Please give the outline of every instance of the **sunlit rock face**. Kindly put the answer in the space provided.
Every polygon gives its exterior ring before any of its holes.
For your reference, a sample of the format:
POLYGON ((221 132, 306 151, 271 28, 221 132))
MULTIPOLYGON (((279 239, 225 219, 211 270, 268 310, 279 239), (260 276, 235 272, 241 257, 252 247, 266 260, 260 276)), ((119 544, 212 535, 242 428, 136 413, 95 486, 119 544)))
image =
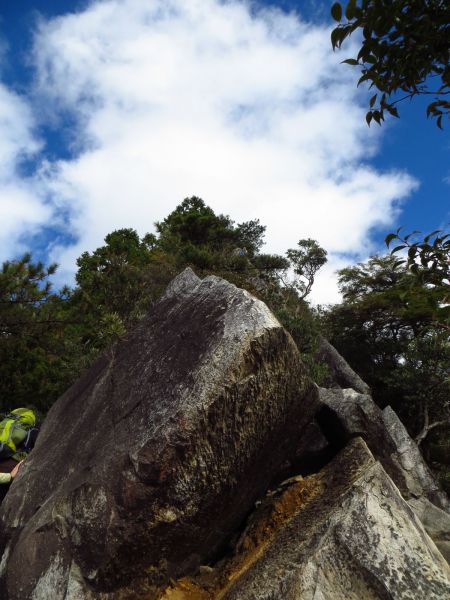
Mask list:
POLYGON ((47 417, 35 449, 14 482, 0 510, 0 600, 387 600, 439 599, 450 597, 448 566, 443 556, 450 555, 450 521, 447 498, 435 481, 416 446, 391 408, 381 411, 372 401, 369 388, 326 340, 319 340, 318 360, 329 366, 329 388, 319 388, 308 377, 294 342, 263 303, 217 276, 200 279, 188 268, 174 280, 149 314, 58 400, 47 417))
POLYGON ((449 570, 447 564, 398 490, 379 462, 373 456, 361 438, 351 440, 333 460, 317 474, 291 479, 265 499, 250 520, 230 559, 195 577, 182 579, 165 591, 164 600, 188 600, 214 598, 225 600, 272 600, 276 598, 294 600, 384 600, 388 598, 407 600, 422 598, 441 600, 450 595, 449 570))
POLYGON ((389 406, 382 410, 375 404, 370 395, 359 393, 353 389, 328 389, 320 388, 319 393, 321 407, 317 415, 317 420, 333 445, 341 448, 349 439, 358 435, 363 437, 372 452, 382 465, 418 517, 445 557, 450 561, 450 525, 449 502, 445 492, 441 489, 423 458, 417 445, 411 438, 396 414, 389 406))
POLYGON ((145 597, 170 579, 195 570, 200 563, 213 560, 286 461, 295 451, 299 438, 317 410, 317 390, 307 377, 295 344, 264 304, 246 292, 216 277, 198 278, 188 269, 169 286, 166 294, 142 322, 102 358, 52 407, 33 452, 15 481, 1 509, 1 597, 11 600, 145 597))

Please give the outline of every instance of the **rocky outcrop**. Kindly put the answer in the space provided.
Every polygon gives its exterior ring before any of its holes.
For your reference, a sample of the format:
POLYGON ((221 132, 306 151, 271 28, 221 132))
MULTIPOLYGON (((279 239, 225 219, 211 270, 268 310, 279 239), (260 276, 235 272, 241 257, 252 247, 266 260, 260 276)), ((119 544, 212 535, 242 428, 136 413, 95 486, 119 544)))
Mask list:
POLYGON ((448 511, 450 508, 450 504, 446 494, 440 487, 424 460, 420 451, 416 443, 409 435, 406 429, 392 408, 388 406, 382 412, 382 420, 390 439, 395 444, 395 450, 391 455, 392 460, 402 472, 405 489, 404 495, 408 498, 425 498, 436 506, 448 511))
POLYGON ((323 600, 384 600, 388 598, 399 600, 412 600, 419 598, 442 600, 450 595, 449 567, 381 465, 374 458, 360 437, 351 441, 337 457, 319 473, 303 479, 299 478, 282 488, 279 496, 269 495, 252 517, 238 544, 235 555, 210 570, 202 571, 197 577, 182 579, 166 590, 163 600, 219 599, 224 600, 271 600, 277 598, 300 600, 316 598, 323 600))
POLYGON ((352 389, 326 389, 320 388, 319 395, 322 406, 318 413, 317 418, 330 443, 336 449, 342 447, 351 437, 362 436, 373 453, 401 492, 447 560, 450 560, 450 522, 449 503, 447 496, 441 489, 424 460, 417 445, 411 438, 393 410, 388 406, 382 411, 367 394, 361 394, 352 389))
POLYGON ((404 481, 408 489, 408 502, 445 558, 450 564, 450 504, 446 494, 440 487, 424 460, 416 443, 411 438, 395 412, 388 406, 382 412, 383 421, 388 432, 395 444, 396 449, 391 458, 399 467, 404 475, 404 481))
POLYGON ((326 387, 335 388, 351 388, 362 394, 370 394, 370 388, 353 370, 347 362, 331 344, 322 336, 318 336, 318 346, 316 358, 320 362, 326 365, 329 371, 329 375, 326 387))
POLYGON ((442 598, 450 594, 446 561, 423 528, 423 524, 444 555, 449 549, 448 503, 400 421, 390 409, 380 410, 371 399, 368 388, 329 343, 322 339, 319 351, 331 374, 330 389, 319 388, 309 380, 294 342, 262 302, 218 277, 199 278, 188 268, 169 285, 163 298, 140 324, 103 357, 54 405, 46 420, 36 446, 10 490, 0 512, 0 599, 11 600, 115 600, 142 598, 149 600, 252 600, 321 598, 327 600, 442 598))
POLYGON ((144 597, 170 578, 185 574, 216 555, 243 520, 253 504, 295 450, 299 437, 317 409, 316 391, 306 376, 295 344, 262 302, 216 276, 200 280, 188 269, 171 284, 163 298, 137 328, 104 356, 54 405, 45 422, 34 451, 14 483, 1 509, 1 597, 9 600, 144 597))
POLYGON ((326 389, 321 388, 319 394, 322 407, 319 411, 317 418, 330 442, 336 449, 343 446, 350 437, 362 436, 373 453, 380 462, 422 522, 429 534, 441 549, 447 559, 450 558, 450 525, 449 502, 446 494, 442 491, 424 460, 416 444, 411 438, 393 410, 388 406, 382 411, 367 394, 361 394, 352 389, 326 389))

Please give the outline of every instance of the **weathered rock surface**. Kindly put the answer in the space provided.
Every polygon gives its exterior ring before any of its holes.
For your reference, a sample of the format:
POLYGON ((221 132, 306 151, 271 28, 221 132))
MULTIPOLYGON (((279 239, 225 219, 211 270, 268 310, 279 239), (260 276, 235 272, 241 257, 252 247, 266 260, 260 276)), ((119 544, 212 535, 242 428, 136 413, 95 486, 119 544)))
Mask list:
POLYGON ((322 405, 318 415, 319 422, 332 443, 337 448, 350 438, 356 436, 362 436, 372 452, 382 465, 423 523, 429 534, 447 557, 449 557, 450 527, 449 503, 446 493, 442 491, 424 460, 417 445, 410 437, 405 428, 393 410, 388 406, 382 411, 367 394, 361 394, 352 389, 327 389, 321 388, 319 394, 322 405), (426 511, 426 506, 436 509, 426 511))
POLYGON ((409 435, 406 429, 392 408, 388 406, 382 412, 382 419, 388 433, 395 445, 396 451, 391 457, 402 470, 408 491, 408 496, 412 498, 426 498, 438 507, 448 511, 450 508, 450 504, 445 492, 441 489, 423 458, 418 446, 415 442, 409 435))
POLYGON ((396 446, 396 451, 391 458, 402 468, 409 493, 408 502, 445 558, 450 564, 450 505, 447 495, 439 486, 436 480, 425 462, 417 445, 411 438, 395 412, 388 406, 382 412, 383 419, 385 426, 396 446))
POLYGON ((450 565, 450 516, 448 512, 439 508, 424 497, 419 498, 411 498, 408 503, 420 520, 428 534, 433 540, 443 556, 450 565))
POLYGON ((350 366, 347 362, 331 344, 323 337, 319 335, 318 342, 317 360, 327 365, 330 372, 330 378, 326 386, 332 388, 336 387, 343 388, 351 388, 360 393, 365 394, 370 394, 370 388, 350 366))
POLYGON ((319 473, 294 483, 278 497, 268 497, 252 518, 237 547, 237 553, 228 562, 218 565, 212 572, 202 573, 196 578, 186 578, 166 590, 164 600, 220 599, 225 600, 272 600, 280 598, 291 600, 385 600, 389 598, 400 600, 415 600, 422 598, 441 600, 450 596, 449 567, 392 481, 361 439, 351 441, 343 451, 319 473))
POLYGON ((120 600, 124 599, 169 600, 313 600, 435 599, 449 596, 448 567, 443 557, 450 551, 450 520, 448 502, 400 421, 389 407, 382 412, 371 399, 369 389, 331 345, 321 339, 318 359, 330 366, 330 389, 317 388, 307 377, 296 346, 265 305, 246 292, 214 276, 201 280, 188 268, 172 282, 152 312, 109 353, 104 355, 51 409, 34 450, 10 490, 0 512, 0 600, 120 600), (257 500, 259 508, 252 513, 231 558, 219 558, 229 554, 257 500), (167 583, 180 577, 175 587, 167 583))
POLYGON ((299 436, 316 410, 316 391, 307 378, 295 344, 265 306, 251 295, 214 276, 200 280, 189 270, 174 281, 155 309, 108 355, 103 356, 51 409, 33 452, 1 507, 1 597, 10 600, 74 600, 80 598, 142 598, 159 584, 184 573, 212 557, 244 519, 257 497, 263 493, 282 462, 294 451, 299 436))

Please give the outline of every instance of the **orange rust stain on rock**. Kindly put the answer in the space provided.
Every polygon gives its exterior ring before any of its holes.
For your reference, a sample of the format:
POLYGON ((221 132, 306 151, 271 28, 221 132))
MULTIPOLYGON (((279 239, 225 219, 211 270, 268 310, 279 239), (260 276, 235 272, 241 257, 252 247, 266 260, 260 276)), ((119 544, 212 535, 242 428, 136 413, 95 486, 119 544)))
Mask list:
POLYGON ((290 485, 284 489, 278 490, 271 496, 267 496, 249 519, 248 524, 237 544, 233 556, 217 565, 210 573, 181 578, 173 586, 167 587, 159 600, 220 600, 226 593, 237 579, 245 573, 264 553, 278 532, 286 524, 305 506, 316 496, 324 491, 325 486, 323 478, 320 473, 308 477, 290 485))
POLYGON ((176 582, 176 586, 174 587, 167 588, 164 593, 160 598, 160 600, 210 600, 214 598, 213 594, 203 589, 191 578, 182 578, 176 582))

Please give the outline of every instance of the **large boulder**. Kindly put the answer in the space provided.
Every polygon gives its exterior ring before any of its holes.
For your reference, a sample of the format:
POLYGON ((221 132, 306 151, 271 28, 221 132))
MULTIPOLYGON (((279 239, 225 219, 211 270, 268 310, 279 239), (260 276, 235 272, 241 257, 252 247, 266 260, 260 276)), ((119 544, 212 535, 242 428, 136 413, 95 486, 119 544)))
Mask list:
POLYGON ((357 436, 363 437, 371 451, 380 462, 422 522, 426 529, 446 558, 450 561, 450 525, 449 502, 445 493, 440 487, 424 460, 416 443, 411 438, 398 417, 390 407, 386 407, 383 411, 377 406, 369 395, 359 393, 352 389, 330 389, 320 388, 319 393, 321 407, 318 412, 317 419, 330 444, 336 449, 343 446, 350 438, 357 436))
POLYGON ((236 548, 234 556, 210 569, 201 571, 197 577, 184 578, 166 590, 163 600, 186 600, 215 598, 225 600, 272 600, 282 598, 297 600, 315 599, 326 600, 412 600, 423 598, 438 600, 450 597, 449 567, 392 481, 361 438, 356 438, 319 473, 306 478, 294 478, 279 496, 269 495, 252 517, 236 548))
POLYGON ((283 462, 288 461, 316 408, 316 391, 308 379, 295 344, 262 302, 225 281, 213 276, 200 280, 189 269, 173 282, 166 294, 142 322, 102 358, 58 400, 49 413, 33 453, 17 477, 0 511, 1 558, 1 598, 28 600, 149 597, 160 584, 189 571, 217 554, 246 516, 254 501, 263 493, 283 462))
POLYGON ((418 447, 392 408, 388 406, 382 411, 373 401, 369 387, 350 366, 334 347, 320 335, 318 341, 317 360, 327 365, 329 372, 328 382, 319 390, 321 405, 318 416, 322 431, 328 433, 328 442, 337 450, 352 436, 361 435, 388 472, 407 499, 426 499, 437 507, 448 512, 450 508, 450 503, 445 493, 440 487, 424 460, 418 447))
POLYGON ((445 510, 450 510, 450 503, 447 496, 439 485, 425 461, 416 442, 410 437, 405 427, 391 407, 387 406, 382 412, 382 420, 388 434, 395 446, 395 451, 391 457, 403 474, 408 498, 420 498, 424 497, 438 507, 445 510))
POLYGON ((448 562, 450 563, 450 505, 447 495, 440 487, 423 458, 418 446, 411 438, 395 412, 388 406, 382 412, 383 422, 396 447, 395 451, 391 456, 392 460, 398 465, 404 475, 404 480, 408 489, 408 503, 422 522, 427 532, 448 562))

